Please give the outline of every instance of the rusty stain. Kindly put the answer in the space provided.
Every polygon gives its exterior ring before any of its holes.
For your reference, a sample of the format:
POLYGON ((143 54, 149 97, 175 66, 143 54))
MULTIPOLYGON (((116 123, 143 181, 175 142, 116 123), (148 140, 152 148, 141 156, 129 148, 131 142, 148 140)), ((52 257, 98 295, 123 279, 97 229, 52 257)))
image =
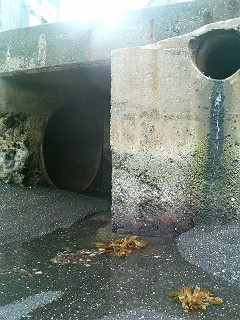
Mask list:
POLYGON ((87 59, 91 61, 92 59, 92 29, 88 29, 87 34, 87 59))
POLYGON ((214 22, 213 16, 213 12, 207 9, 206 8, 203 12, 203 25, 206 25, 214 22))
POLYGON ((150 22, 150 44, 153 44, 155 42, 154 39, 154 19, 151 19, 150 22))

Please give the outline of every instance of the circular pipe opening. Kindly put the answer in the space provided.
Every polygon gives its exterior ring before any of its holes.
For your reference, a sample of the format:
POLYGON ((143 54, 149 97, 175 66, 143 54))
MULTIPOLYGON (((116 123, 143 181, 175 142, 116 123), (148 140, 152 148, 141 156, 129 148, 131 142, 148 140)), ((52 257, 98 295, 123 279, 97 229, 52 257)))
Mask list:
POLYGON ((77 192, 81 192, 87 189, 93 181, 98 171, 101 162, 102 152, 102 137, 97 120, 94 115, 74 106, 66 106, 61 108, 52 116, 47 125, 42 145, 43 157, 45 168, 49 179, 55 187, 77 192))
POLYGON ((198 68, 204 75, 213 79, 217 79, 222 80, 227 78, 231 76, 240 69, 240 35, 238 31, 231 29, 229 30, 219 29, 217 30, 213 30, 191 40, 189 44, 191 50, 193 54, 193 60, 198 68))

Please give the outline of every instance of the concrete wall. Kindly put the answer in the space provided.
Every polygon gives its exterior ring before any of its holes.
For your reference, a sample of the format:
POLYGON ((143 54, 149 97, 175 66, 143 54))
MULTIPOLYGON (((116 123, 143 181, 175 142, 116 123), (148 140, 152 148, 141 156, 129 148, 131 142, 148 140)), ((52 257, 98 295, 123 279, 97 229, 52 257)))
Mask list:
POLYGON ((209 22, 225 20, 232 18, 238 17, 240 12, 240 5, 239 0, 236 0, 234 6, 230 5, 231 0, 200 0, 198 1, 148 8, 133 12, 122 16, 112 23, 97 21, 92 23, 72 22, 67 23, 65 22, 50 24, 29 28, 13 30, 1 33, 0 38, 1 47, 0 54, 0 75, 23 72, 32 72, 48 70, 60 70, 66 68, 78 66, 87 66, 90 64, 109 62, 112 49, 127 47, 132 47, 142 45, 190 32, 209 22))
MULTIPOLYGON (((228 49, 225 53, 223 64, 219 63, 221 52, 230 42, 234 52, 239 52, 240 36, 239 32, 240 20, 234 19, 224 22, 211 24, 189 34, 161 41, 155 44, 133 48, 114 50, 112 58, 112 81, 111 140, 113 163, 112 209, 116 228, 139 233, 160 234, 170 231, 183 231, 190 227, 191 219, 205 221, 224 222, 237 218, 240 211, 239 195, 240 191, 240 168, 239 99, 239 78, 240 58, 236 54, 236 64, 233 73, 228 73, 234 59, 233 52, 225 60, 228 49), (206 63, 198 59, 209 59, 211 49, 214 53, 213 62, 226 71, 226 80, 223 73, 215 80, 205 75, 197 68, 197 64, 206 63), (207 48, 205 57, 199 57, 199 50, 203 50, 205 44, 207 48), (210 48, 209 46, 219 35, 219 42, 210 48), (210 33, 219 28, 220 32, 210 33)), ((220 70, 213 69, 217 77, 220 70)))
MULTIPOLYGON (((51 116, 58 109, 67 105, 77 105, 90 110, 97 116, 101 115, 101 126, 104 133, 104 156, 108 164, 111 159, 109 141, 110 78, 110 58, 112 49, 144 45, 189 32, 209 22, 205 15, 215 21, 219 21, 238 16, 240 11, 237 0, 235 7, 229 7, 228 1, 222 0, 210 0, 206 1, 197 1, 167 6, 144 9, 124 15, 111 25, 102 22, 88 23, 60 23, 50 24, 29 28, 12 30, 0 33, 0 149, 0 178, 7 182, 30 184, 47 184, 48 180, 42 164, 42 157, 41 148, 47 123, 51 116)), ((105 171, 109 176, 109 165, 102 167, 101 180, 105 179, 105 171)))

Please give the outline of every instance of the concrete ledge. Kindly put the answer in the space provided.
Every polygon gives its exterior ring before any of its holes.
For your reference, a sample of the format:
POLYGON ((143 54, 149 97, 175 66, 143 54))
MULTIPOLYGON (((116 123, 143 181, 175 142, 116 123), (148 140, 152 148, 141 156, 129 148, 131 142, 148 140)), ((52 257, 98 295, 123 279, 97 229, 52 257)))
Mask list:
POLYGON ((216 2, 215 0, 202 1, 197 1, 159 7, 147 8, 121 16, 118 20, 110 24, 99 21, 93 23, 71 22, 65 22, 43 25, 35 27, 13 30, 0 33, 0 76, 7 76, 23 72, 30 73, 42 71, 61 70, 67 68, 74 68, 75 66, 102 65, 106 63, 110 63, 110 56, 111 50, 123 47, 131 47, 149 44, 164 39, 184 34, 200 27, 205 24, 237 17, 239 13, 240 8, 230 9, 226 0, 220 0, 216 2))

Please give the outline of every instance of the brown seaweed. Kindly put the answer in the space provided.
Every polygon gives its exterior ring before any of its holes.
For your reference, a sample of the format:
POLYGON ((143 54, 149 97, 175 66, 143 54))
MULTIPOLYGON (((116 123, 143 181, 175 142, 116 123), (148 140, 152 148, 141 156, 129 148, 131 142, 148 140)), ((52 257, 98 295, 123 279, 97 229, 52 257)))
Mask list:
POLYGON ((102 253, 113 255, 119 258, 128 256, 135 250, 139 250, 143 248, 147 248, 151 245, 149 243, 144 241, 138 236, 128 236, 122 239, 114 240, 106 244, 98 242, 94 242, 93 244, 94 246, 103 250, 102 253))
POLYGON ((212 304, 222 304, 223 302, 222 298, 214 297, 214 292, 211 290, 207 288, 203 288, 190 286, 188 286, 169 293, 168 296, 177 300, 181 303, 184 310, 187 314, 190 311, 198 310, 202 309, 205 310, 207 306, 211 305, 212 304))

